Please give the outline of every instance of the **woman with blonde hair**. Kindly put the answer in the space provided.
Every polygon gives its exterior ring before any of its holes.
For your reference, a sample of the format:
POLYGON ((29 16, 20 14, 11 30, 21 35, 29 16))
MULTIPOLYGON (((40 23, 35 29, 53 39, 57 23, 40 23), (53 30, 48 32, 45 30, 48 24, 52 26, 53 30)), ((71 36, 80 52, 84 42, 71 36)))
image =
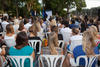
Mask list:
POLYGON ((55 32, 51 32, 48 37, 48 45, 50 49, 51 54, 54 54, 52 55, 57 54, 58 54, 57 49, 56 51, 56 47, 60 47, 58 45, 58 41, 57 34, 55 32))
POLYGON ((35 26, 33 25, 29 28, 28 32, 29 30, 29 37, 37 36, 37 30, 35 26))
POLYGON ((58 46, 58 38, 56 33, 54 32, 52 32, 48 34, 48 46, 43 48, 43 54, 51 54, 52 55, 63 54, 63 53, 62 49, 58 46))
MULTIPOLYGON (((83 34, 83 38, 82 45, 80 45, 74 48, 73 53, 73 54, 75 61, 78 56, 87 55, 87 56, 99 54, 99 51, 98 47, 96 47, 95 39, 93 33, 89 30, 85 31, 83 34)), ((82 58, 81 61, 79 64, 81 66, 85 66, 85 62, 82 58)), ((93 63, 92 67, 95 67, 95 64, 97 63, 93 63)))
POLYGON ((33 25, 35 25, 37 30, 37 37, 38 35, 41 39, 42 41, 44 34, 43 33, 43 29, 42 29, 40 24, 37 20, 33 25))
POLYGON ((92 25, 92 26, 89 27, 89 29, 93 34, 95 38, 98 38, 98 32, 97 27, 92 25))
POLYGON ((96 45, 98 46, 100 42, 99 38, 100 40, 100 35, 98 33, 97 27, 96 26, 92 26, 88 29, 93 33, 93 35, 95 39, 96 45))
POLYGON ((8 24, 6 27, 6 35, 4 37, 5 45, 6 43, 7 47, 11 47, 16 45, 15 39, 16 35, 15 35, 13 27, 11 24, 8 24))
MULTIPOLYGON (((40 37, 37 36, 37 29, 35 25, 32 25, 29 29, 28 41, 29 40, 40 40, 41 41, 40 37)), ((36 46, 36 53, 39 52, 39 43, 37 43, 36 46)))
POLYGON ((24 27, 24 23, 22 22, 20 22, 18 30, 18 32, 23 32, 21 31, 27 32, 26 28, 24 27))

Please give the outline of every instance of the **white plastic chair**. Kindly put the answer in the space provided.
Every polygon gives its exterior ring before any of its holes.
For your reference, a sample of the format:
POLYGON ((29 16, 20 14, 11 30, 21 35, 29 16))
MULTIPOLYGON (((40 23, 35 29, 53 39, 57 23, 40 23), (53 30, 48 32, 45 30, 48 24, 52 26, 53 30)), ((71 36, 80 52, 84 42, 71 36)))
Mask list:
POLYGON ((81 58, 85 60, 85 67, 92 67, 93 62, 96 61, 96 60, 98 56, 92 56, 88 57, 85 55, 86 56, 81 56, 77 57, 76 62, 75 62, 74 58, 70 58, 71 67, 72 66, 79 66, 79 62, 81 58), (89 59, 89 60, 88 61, 88 59, 89 59))
POLYGON ((58 46, 61 46, 62 49, 64 46, 64 41, 62 40, 58 40, 58 46))
POLYGON ((41 40, 28 40, 29 45, 33 48, 36 49, 36 44, 39 43, 39 52, 36 54, 40 54, 41 52, 41 44, 42 44, 41 40))
POLYGON ((10 58, 8 59, 14 63, 16 67, 24 67, 24 62, 26 59, 30 59, 30 66, 33 67, 33 58, 30 56, 7 56, 7 58, 10 58), (20 63, 20 62, 22 58, 22 63, 20 63))
POLYGON ((43 58, 45 58, 47 62, 48 66, 49 67, 56 67, 57 62, 60 58, 61 60, 60 67, 62 67, 63 62, 65 58, 65 56, 63 55, 40 55, 39 60, 40 62, 41 60, 42 66, 43 67, 44 67, 43 58))

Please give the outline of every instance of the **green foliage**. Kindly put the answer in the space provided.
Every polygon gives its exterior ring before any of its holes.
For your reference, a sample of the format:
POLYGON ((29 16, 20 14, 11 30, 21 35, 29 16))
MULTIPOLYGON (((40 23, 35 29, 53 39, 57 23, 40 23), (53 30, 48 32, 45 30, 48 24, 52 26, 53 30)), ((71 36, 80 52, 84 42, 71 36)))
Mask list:
POLYGON ((29 13, 31 9, 36 10, 40 10, 41 7, 39 3, 38 4, 38 0, 0 0, 0 12, 4 12, 2 13, 6 12, 11 14, 11 12, 14 16, 16 13, 16 16, 20 16, 18 15, 25 16, 23 15, 31 14, 29 13))
POLYGON ((41 6, 38 2, 38 0, 0 0, 0 12, 4 12, 16 14, 18 17, 18 15, 22 15, 29 14, 30 10, 35 10, 39 12, 41 9, 41 8, 45 8, 45 10, 52 10, 53 12, 53 14, 59 13, 58 14, 63 16, 65 13, 65 15, 70 12, 68 11, 73 8, 75 8, 76 5, 77 10, 80 11, 83 9, 81 8, 86 6, 86 5, 84 0, 43 0, 43 4, 45 4, 45 6, 41 7, 41 6), (66 12, 62 9, 67 8, 67 12, 66 12))
POLYGON ((45 5, 45 9, 48 10, 52 10, 54 13, 55 15, 56 12, 60 14, 64 7, 66 7, 65 1, 63 0, 48 0, 44 1, 45 5))
MULTIPOLYGON (((63 15, 64 14, 63 11, 64 13, 63 9, 66 8, 67 8, 67 13, 69 13, 69 10, 76 7, 77 9, 77 10, 81 11, 82 9, 82 7, 86 7, 86 5, 85 0, 44 0, 45 6, 46 4, 45 9, 52 10, 53 12, 53 14, 58 13, 59 15, 63 15)), ((66 13, 65 12, 65 14, 66 14, 66 13)))

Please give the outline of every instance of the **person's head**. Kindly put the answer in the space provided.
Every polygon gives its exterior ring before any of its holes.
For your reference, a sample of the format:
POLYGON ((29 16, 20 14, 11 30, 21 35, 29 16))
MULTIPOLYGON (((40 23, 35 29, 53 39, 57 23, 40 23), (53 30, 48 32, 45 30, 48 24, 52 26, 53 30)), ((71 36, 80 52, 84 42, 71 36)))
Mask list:
POLYGON ((24 24, 27 24, 29 21, 26 17, 24 20, 24 24))
POLYGON ((17 30, 22 31, 24 28, 24 23, 22 22, 20 22, 19 27, 19 29, 17 30))
POLYGON ((93 19, 91 19, 89 20, 90 24, 93 24, 94 23, 93 19))
POLYGON ((29 28, 29 32, 35 36, 37 36, 37 30, 35 25, 33 25, 29 28))
POLYGON ((6 34, 7 34, 11 33, 14 34, 14 30, 12 25, 10 24, 9 23, 6 27, 6 34))
POLYGON ((66 21, 63 21, 65 27, 69 27, 69 22, 65 20, 66 21))
POLYGON ((13 20, 15 19, 13 17, 9 17, 9 21, 14 22, 13 20))
POLYGON ((6 21, 8 20, 6 15, 5 17, 4 15, 3 20, 6 21))
POLYGON ((73 28, 72 30, 72 34, 75 35, 79 34, 79 29, 77 28, 73 28))
POLYGON ((51 26, 51 32, 59 33, 58 32, 58 27, 56 26, 51 26))
POLYGON ((24 46, 28 45, 28 38, 27 34, 23 31, 24 32, 20 32, 17 34, 16 41, 16 47, 20 46, 24 46))
POLYGON ((23 19, 22 16, 19 16, 19 20, 22 20, 23 19))
POLYGON ((19 20, 17 19, 14 20, 14 25, 19 24, 19 20))
POLYGON ((92 26, 90 28, 89 26, 89 30, 94 34, 92 35, 97 36, 98 32, 97 27, 96 26, 92 26))
POLYGON ((85 51, 87 55, 93 55, 94 54, 94 50, 93 52, 95 45, 96 47, 96 45, 93 33, 89 30, 88 30, 83 33, 83 38, 82 42, 83 46, 83 50, 85 51))

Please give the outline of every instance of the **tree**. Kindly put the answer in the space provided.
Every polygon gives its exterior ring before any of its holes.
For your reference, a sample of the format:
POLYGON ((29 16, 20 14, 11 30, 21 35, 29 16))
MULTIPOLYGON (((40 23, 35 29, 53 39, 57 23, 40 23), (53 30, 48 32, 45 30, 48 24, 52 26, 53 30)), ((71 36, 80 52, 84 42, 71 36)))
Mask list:
POLYGON ((39 10, 41 8, 39 2, 38 4, 38 0, 0 0, 0 10, 4 12, 8 12, 7 13, 11 12, 15 14, 16 14, 17 18, 20 14, 23 15, 29 13, 31 9, 35 10, 39 10))
POLYGON ((66 8, 67 8, 67 13, 69 13, 69 10, 76 7, 78 11, 79 9, 79 12, 82 8, 83 7, 87 6, 86 5, 84 0, 44 0, 45 5, 45 9, 50 10, 52 10, 54 14, 57 13, 59 14, 63 13, 63 9, 66 8))
POLYGON ((31 9, 35 10, 39 10, 41 7, 41 6, 38 2, 38 0, 27 0, 26 2, 28 11, 32 10, 31 9))

